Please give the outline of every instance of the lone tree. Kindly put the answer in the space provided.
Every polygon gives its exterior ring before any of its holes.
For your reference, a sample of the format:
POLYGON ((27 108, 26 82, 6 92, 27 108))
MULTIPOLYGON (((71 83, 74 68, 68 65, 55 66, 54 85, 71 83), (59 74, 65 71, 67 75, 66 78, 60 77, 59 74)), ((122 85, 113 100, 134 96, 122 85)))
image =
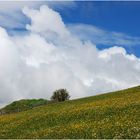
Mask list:
POLYGON ((67 100, 69 100, 70 97, 68 91, 65 89, 59 89, 55 91, 54 91, 52 96, 51 99, 51 100, 61 102, 67 100))

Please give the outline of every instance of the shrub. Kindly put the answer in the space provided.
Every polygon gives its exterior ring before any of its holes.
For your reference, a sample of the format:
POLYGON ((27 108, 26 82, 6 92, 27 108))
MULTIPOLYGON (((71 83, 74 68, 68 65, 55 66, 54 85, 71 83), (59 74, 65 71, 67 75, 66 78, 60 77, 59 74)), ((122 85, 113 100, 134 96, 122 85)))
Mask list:
POLYGON ((67 100, 69 100, 70 97, 68 91, 65 89, 61 89, 54 91, 52 96, 51 99, 52 101, 56 101, 61 102, 67 100))

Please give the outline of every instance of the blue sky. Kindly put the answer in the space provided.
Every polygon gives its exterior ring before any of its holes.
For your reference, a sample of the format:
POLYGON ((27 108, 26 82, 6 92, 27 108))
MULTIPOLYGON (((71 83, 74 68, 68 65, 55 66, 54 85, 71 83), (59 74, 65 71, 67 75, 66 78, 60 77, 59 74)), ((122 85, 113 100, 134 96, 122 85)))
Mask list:
MULTIPOLYGON (((63 18, 64 22, 69 23, 81 23, 93 25, 98 27, 104 30, 111 31, 119 32, 124 33, 130 36, 135 37, 139 37, 140 35, 140 27, 139 29, 140 21, 140 3, 139 1, 131 2, 122 2, 117 1, 113 2, 110 1, 106 2, 105 1, 103 2, 95 1, 97 2, 90 1, 88 2, 85 1, 81 2, 76 2, 76 6, 70 9, 60 10, 58 10, 61 14, 63 18)), ((128 46, 124 46, 127 50, 129 53, 133 53, 137 56, 140 56, 140 51, 139 44, 137 45, 128 46)), ((109 47, 109 46, 100 44, 100 45, 96 46, 100 48, 109 47)), ((119 45, 119 41, 118 44, 116 45, 119 45)))
POLYGON ((59 10, 62 16, 64 21, 67 23, 79 23, 92 24, 102 28, 106 29, 110 31, 122 32, 133 36, 140 36, 140 29, 138 28, 140 24, 140 2, 117 2, 96 2, 90 1, 88 2, 84 1, 82 2, 76 2, 76 6, 71 9, 65 9, 65 11, 61 10, 59 10))
MULTIPOLYGON (((9 32, 9 33, 14 32, 15 33, 20 31, 20 33, 24 33, 25 31, 25 25, 30 22, 30 20, 22 14, 21 9, 24 7, 21 7, 25 5, 36 8, 40 8, 38 7, 43 4, 47 4, 52 8, 59 12, 62 17, 62 19, 67 26, 81 24, 93 26, 95 31, 96 29, 101 30, 107 32, 102 34, 102 35, 97 33, 97 31, 95 33, 87 32, 86 35, 84 30, 81 34, 81 28, 86 28, 85 26, 80 27, 78 31, 76 30, 77 33, 80 34, 82 39, 88 39, 95 43, 99 49, 102 49, 114 46, 115 45, 124 47, 130 55, 132 53, 139 57, 140 57, 140 53, 139 49, 140 43, 140 27, 139 29, 140 21, 140 2, 136 1, 135 2, 131 2, 123 1, 125 2, 113 1, 87 1, 89 2, 84 1, 80 2, 81 1, 71 1, 69 2, 36 2, 36 4, 33 4, 33 2, 27 3, 29 2, 25 2, 25 4, 18 4, 20 2, 13 2, 11 3, 7 2, 0 4, 4 7, 8 5, 12 10, 13 11, 7 11, 2 8, 0 10, 0 24, 1 26, 6 28, 9 32), (117 32, 117 36, 115 35, 111 41, 111 44, 109 40, 112 36, 112 32, 116 34, 117 32), (110 34, 109 37, 106 37, 105 42, 101 40, 105 39, 104 38, 103 36, 105 34, 110 34), (120 38, 124 40, 122 44, 122 40, 120 42, 120 38), (11 8, 12 6, 15 8, 11 8), (19 5, 21 6, 16 6, 19 5), (118 38, 119 35, 119 39, 118 38)), ((76 31, 72 28, 71 27, 72 33, 76 31)))

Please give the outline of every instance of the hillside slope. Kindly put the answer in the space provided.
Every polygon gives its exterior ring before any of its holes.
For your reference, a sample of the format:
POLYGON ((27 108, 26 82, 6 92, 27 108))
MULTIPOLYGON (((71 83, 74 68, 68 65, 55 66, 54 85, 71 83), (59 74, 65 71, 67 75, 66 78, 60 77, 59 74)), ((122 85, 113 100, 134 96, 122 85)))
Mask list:
POLYGON ((17 113, 13 114, 5 115, 0 116, 0 138, 74 138, 72 139, 79 138, 106 138, 129 138, 133 139, 136 138, 140 138, 140 86, 133 88, 129 89, 102 95, 85 98, 76 100, 68 101, 61 103, 57 103, 49 104, 45 106, 41 106, 30 110, 17 113))
POLYGON ((1 109, 0 110, 0 114, 7 114, 12 113, 19 112, 31 109, 38 106, 45 105, 49 102, 45 99, 21 99, 23 100, 15 101, 1 109))

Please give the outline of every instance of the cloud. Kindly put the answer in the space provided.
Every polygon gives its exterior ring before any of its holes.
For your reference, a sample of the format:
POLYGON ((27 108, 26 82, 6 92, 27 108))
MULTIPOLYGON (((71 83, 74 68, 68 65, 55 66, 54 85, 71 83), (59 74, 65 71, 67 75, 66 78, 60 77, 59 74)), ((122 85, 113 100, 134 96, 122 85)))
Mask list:
POLYGON ((31 8, 38 9, 41 5, 46 4, 55 9, 60 9, 74 7, 75 5, 76 4, 72 1, 67 2, 61 1, 54 1, 56 2, 50 1, 37 1, 39 0, 31 1, 25 1, 17 0, 15 1, 0 1, 0 26, 1 26, 9 30, 16 29, 21 29, 25 28, 25 25, 28 21, 28 19, 24 16, 22 12, 21 13, 22 8, 27 6, 31 8))
POLYGON ((124 48, 117 46, 112 47, 108 49, 98 50, 96 46, 91 42, 87 40, 83 41, 76 36, 72 34, 63 21, 59 13, 53 10, 47 6, 42 6, 37 11, 32 8, 24 8, 23 11, 25 15, 31 20, 31 24, 26 25, 29 34, 23 35, 18 35, 10 36, 4 28, 0 28, 0 39, 1 37, 0 46, 0 87, 1 91, 0 93, 1 97, 0 102, 3 105, 17 99, 26 98, 47 98, 49 99, 53 91, 60 88, 64 88, 68 89, 72 98, 77 98, 99 94, 104 92, 116 90, 126 88, 140 84, 140 59, 133 55, 128 55, 124 48))
POLYGON ((131 46, 140 45, 140 37, 133 37, 126 34, 122 33, 107 31, 103 29, 101 29, 93 25, 83 24, 69 24, 68 27, 71 32, 75 35, 79 37, 80 39, 85 40, 90 40, 96 44, 99 45, 109 45, 107 46, 115 45, 119 45, 127 47, 131 46))
POLYGON ((24 24, 26 24, 22 21, 25 21, 26 18, 24 16, 21 11, 21 9, 25 6, 33 7, 36 8, 41 5, 41 2, 37 1, 39 2, 36 2, 32 3, 34 2, 20 1, 21 2, 17 1, 13 2, 14 1, 8 1, 10 2, 4 1, 0 1, 1 6, 0 7, 0 25, 8 29, 20 28, 24 28, 24 24))
POLYGON ((52 32, 55 36, 55 34, 59 36, 64 36, 68 34, 69 34, 69 33, 66 28, 59 13, 58 13, 54 11, 48 7, 46 6, 42 6, 40 9, 40 11, 32 9, 32 10, 28 8, 25 8, 24 7, 23 12, 27 17, 31 19, 31 25, 26 25, 27 30, 29 30, 33 32, 39 33, 43 33, 52 32), (47 22, 44 22, 44 20, 47 16, 47 22), (55 20, 55 25, 54 23, 55 20), (57 27, 56 25, 57 23, 57 27))
POLYGON ((20 95, 19 93, 18 95, 17 88, 16 82, 20 82, 18 81, 19 73, 19 67, 18 69, 19 59, 18 53, 14 45, 15 45, 10 38, 4 29, 0 27, 0 39, 1 37, 0 46, 0 80, 1 78, 0 83, 1 94, 0 92, 1 97, 0 102, 1 104, 6 102, 10 100, 17 99, 21 96, 20 95))

